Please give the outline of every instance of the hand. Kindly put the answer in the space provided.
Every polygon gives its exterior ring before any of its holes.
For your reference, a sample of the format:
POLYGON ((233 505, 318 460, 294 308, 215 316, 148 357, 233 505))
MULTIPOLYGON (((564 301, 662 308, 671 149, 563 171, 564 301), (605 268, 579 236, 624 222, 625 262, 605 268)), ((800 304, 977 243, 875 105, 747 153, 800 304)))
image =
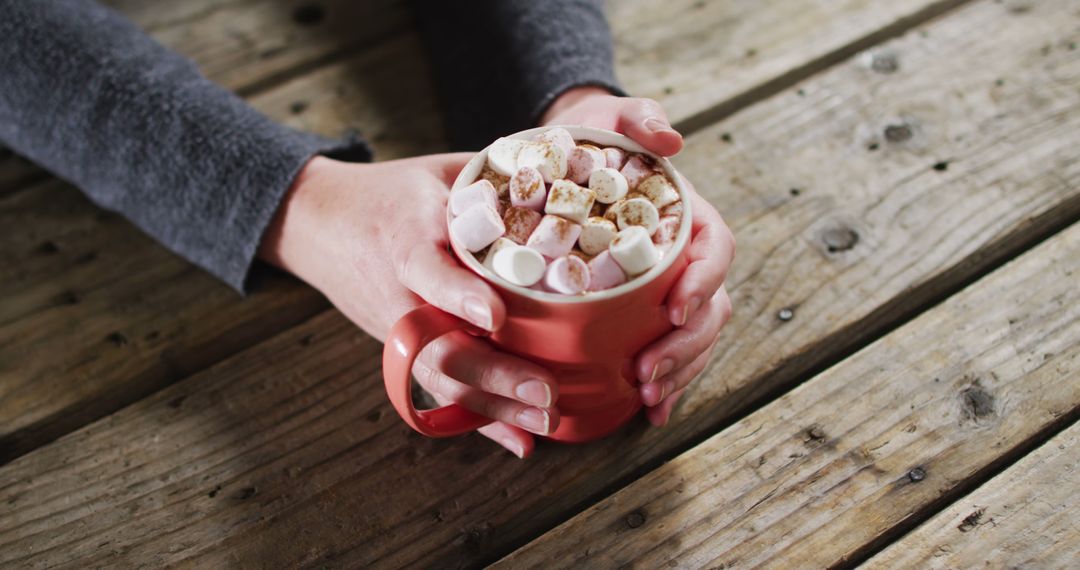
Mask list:
MULTIPOLYGON (((496 292, 483 280, 458 264, 447 250, 446 210, 450 184, 469 158, 470 154, 446 154, 370 164, 350 164, 316 156, 302 169, 263 238, 259 253, 260 257, 291 272, 323 292, 343 314, 375 338, 383 341, 394 323, 407 312, 427 302, 487 330, 498 330, 505 318, 505 306, 496 292)), ((560 420, 555 406, 558 385, 550 372, 533 363, 493 349, 487 342, 461 332, 437 339, 421 354, 413 371, 420 385, 442 403, 455 402, 497 421, 478 430, 522 458, 534 448, 531 433, 544 434, 554 431, 560 420)))
MULTIPOLYGON (((720 330, 731 316, 732 306, 723 284, 735 253, 734 237, 715 208, 700 196, 689 182, 683 179, 689 191, 693 214, 691 243, 687 246, 690 264, 669 293, 666 302, 671 321, 677 328, 641 351, 635 362, 642 400, 648 408, 646 414, 651 423, 658 426, 666 424, 673 408, 689 384, 707 365, 720 330)), ((542 124, 582 125, 612 130, 624 134, 658 155, 671 156, 680 151, 683 145, 682 136, 672 128, 662 107, 652 99, 617 97, 598 87, 582 87, 567 91, 552 104, 542 118, 542 124)))

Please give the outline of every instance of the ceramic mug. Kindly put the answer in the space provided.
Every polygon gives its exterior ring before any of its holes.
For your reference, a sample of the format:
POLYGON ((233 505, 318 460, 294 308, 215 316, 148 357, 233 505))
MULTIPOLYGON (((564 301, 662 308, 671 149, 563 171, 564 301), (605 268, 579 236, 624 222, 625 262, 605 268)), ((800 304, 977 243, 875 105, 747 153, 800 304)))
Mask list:
MULTIPOLYGON (((688 264, 686 250, 690 237, 691 205, 686 187, 668 160, 653 155, 624 135, 595 128, 564 126, 575 139, 650 155, 677 188, 684 204, 683 219, 674 244, 661 261, 648 272, 612 289, 575 296, 553 294, 513 285, 494 275, 451 237, 451 247, 458 261, 490 283, 506 303, 506 320, 500 329, 492 334, 430 305, 424 305, 404 315, 391 329, 383 351, 383 376, 389 398, 402 419, 420 433, 434 437, 447 437, 470 432, 494 421, 455 404, 429 410, 416 410, 411 399, 411 371, 416 357, 428 343, 449 332, 464 331, 483 337, 497 349, 531 360, 551 371, 558 382, 557 406, 561 417, 557 430, 544 437, 563 442, 583 442, 606 436, 628 422, 642 407, 633 361, 638 351, 674 328, 664 305, 667 294, 688 264)), ((469 185, 479 177, 489 149, 484 149, 469 161, 455 181, 453 190, 469 185)), ((544 127, 519 132, 510 138, 531 140, 536 134, 553 127, 544 127)))

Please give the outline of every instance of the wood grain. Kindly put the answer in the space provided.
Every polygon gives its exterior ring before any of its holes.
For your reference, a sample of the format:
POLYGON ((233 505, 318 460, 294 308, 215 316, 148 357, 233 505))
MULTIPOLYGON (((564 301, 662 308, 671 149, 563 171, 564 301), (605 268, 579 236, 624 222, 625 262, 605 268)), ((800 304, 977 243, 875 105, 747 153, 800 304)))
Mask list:
POLYGON ((1080 423, 1057 436, 1004 472, 937 515, 866 563, 862 568, 966 568, 985 567, 1008 568, 1068 568, 1080 560, 1080 534, 1076 514, 1080 506, 1080 472, 1080 423))
POLYGON ((78 559, 102 564, 180 562, 206 566, 233 564, 368 566, 435 565, 454 567, 493 561, 709 435, 744 410, 869 340, 1080 215, 1080 175, 1076 52, 1068 50, 1069 21, 1060 17, 1066 1, 1056 0, 1019 14, 988 0, 972 5, 884 46, 902 62, 895 73, 878 73, 855 59, 694 136, 678 165, 727 216, 740 240, 740 255, 731 278, 736 311, 713 362, 664 429, 648 429, 640 421, 607 440, 581 446, 542 445, 530 461, 518 461, 478 436, 438 442, 410 434, 385 401, 377 368, 378 345, 330 312, 1 468, 0 503, 13 506, 0 514, 0 552, 32 566, 78 559), (907 140, 892 139, 870 152, 863 137, 878 136, 894 114, 910 118, 917 127, 907 140), (940 57, 940 53, 970 53, 973 60, 940 57), (793 319, 778 320, 779 309, 792 308, 793 319), (944 172, 931 166, 950 159, 944 172))
MULTIPOLYGON (((7 336, 34 330, 35 351, 23 352, 26 342, 0 348, 8 373, 0 377, 0 394, 11 393, 0 408, 15 411, 0 424, 0 463, 173 381, 176 375, 161 373, 168 368, 190 371, 281 329, 260 323, 261 315, 284 303, 296 302, 294 316, 274 322, 285 324, 308 314, 298 309, 318 306, 318 296, 285 279, 271 288, 285 292, 287 299, 270 301, 267 291, 237 307, 225 301, 232 294, 196 271, 187 271, 195 280, 173 278, 142 283, 157 292, 149 296, 112 267, 77 256, 51 256, 32 268, 9 265, 2 278, 38 300, 19 307, 20 325, 7 336), (94 330, 108 328, 104 335, 143 328, 148 321, 170 343, 102 350, 100 338, 88 335, 71 342, 72 323, 90 321, 94 330), (112 284, 95 291, 96 304, 65 308, 63 318, 35 311, 50 304, 40 299, 74 290, 66 274, 94 275, 99 282, 112 284), (209 328, 223 321, 251 334, 235 335, 209 328), (190 346, 206 346, 212 339, 215 350, 202 352, 206 357, 190 359, 190 346), (170 323, 175 304, 184 303, 187 316, 170 323), (43 353, 61 355, 46 362, 31 362, 43 353), (166 366, 164 354, 184 355, 166 366), (214 312, 215 318, 199 318, 202 310, 214 312), (217 299, 203 307, 202 298, 217 299), (139 371, 135 377, 119 375, 139 371)), ((305 34, 334 36, 334 30, 295 31, 292 6, 253 0, 202 0, 158 10, 140 0, 127 0, 115 4, 163 41, 197 59, 215 79, 241 89, 272 79, 284 83, 248 98, 255 107, 292 126, 336 137, 359 133, 372 141, 381 159, 442 150, 446 145, 416 32, 398 33, 342 61, 289 80, 279 72, 284 61, 302 61, 306 56, 278 53, 272 43, 289 36, 289 51, 310 39, 305 34), (244 67, 258 50, 272 50, 275 56, 264 66, 244 67), (259 36, 253 51, 230 44, 234 27, 239 37, 259 36), (281 32, 260 37, 262 29, 281 32)), ((701 92, 694 109, 703 109, 734 93, 752 93, 758 83, 773 81, 777 68, 767 60, 733 61, 719 43, 726 38, 772 33, 774 21, 785 19, 791 10, 779 0, 762 5, 719 2, 700 7, 687 3, 673 5, 652 1, 627 12, 620 4, 611 6, 622 70, 629 73, 631 89, 647 92, 655 87, 645 67, 683 94, 679 81, 696 79, 695 73, 669 77, 660 71, 684 65, 709 66, 710 73, 736 76, 715 93, 701 92), (708 58, 668 53, 672 61, 622 56, 636 41, 659 48, 688 33, 717 50, 708 58), (665 11, 674 19, 662 25, 649 25, 640 15, 665 11), (724 34, 715 34, 710 26, 688 26, 687 19, 722 25, 724 34)), ((882 8, 870 2, 849 0, 803 12, 797 28, 779 27, 783 35, 768 40, 784 48, 770 54, 794 65, 840 54, 844 43, 876 35, 926 15, 941 3, 906 0, 882 8)), ((59 200, 55 206, 69 212, 63 223, 91 229, 101 214, 69 188, 61 191, 50 185, 46 195, 6 202, 13 234, 44 236, 66 232, 65 228, 24 226, 25 222, 41 223, 41 216, 21 206, 59 200)), ((156 275, 177 274, 177 260, 163 250, 149 245, 134 229, 113 220, 112 229, 93 240, 98 253, 129 241, 140 246, 125 260, 132 266, 163 266, 156 275)), ((398 26, 400 2, 365 3, 338 1, 321 5, 328 17, 371 9, 352 18, 373 41, 398 26), (369 20, 378 20, 388 11, 384 32, 369 20)), ((24 260, 49 239, 45 236, 37 243, 3 242, 21 248, 4 251, 7 259, 24 260)), ((323 37, 308 55, 317 60, 332 51, 323 37)))
MULTIPOLYGON (((825 568, 845 564, 863 550, 962 489, 985 470, 1027 448, 1045 434, 1080 417, 1080 287, 1080 227, 1076 225, 834 367, 502 560, 498 568, 594 567, 689 568, 825 568)), ((1059 469, 1046 479, 1075 480, 1075 465, 1071 471, 1059 469)), ((985 535, 979 541, 984 552, 1005 546, 985 535)), ((955 534, 942 532, 930 540, 955 534)), ((896 567, 922 568, 915 563, 896 567)))

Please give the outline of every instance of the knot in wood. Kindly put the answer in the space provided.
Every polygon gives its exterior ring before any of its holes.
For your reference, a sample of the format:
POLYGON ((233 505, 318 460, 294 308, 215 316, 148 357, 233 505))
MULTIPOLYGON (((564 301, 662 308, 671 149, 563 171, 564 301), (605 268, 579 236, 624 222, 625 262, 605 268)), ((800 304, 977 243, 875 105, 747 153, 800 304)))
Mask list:
POLYGON ((871 57, 871 69, 877 72, 885 74, 890 74, 896 72, 899 68, 899 64, 897 56, 893 53, 889 52, 874 52, 871 57))
POLYGON ((625 521, 629 528, 634 529, 641 527, 645 523, 646 519, 644 512, 640 510, 635 510, 626 516, 625 521))
POLYGON ((857 243, 859 239, 859 234, 850 228, 841 226, 837 226, 828 229, 822 234, 822 238, 830 254, 848 250, 854 247, 857 243))
POLYGON ((913 136, 913 131, 909 125, 901 123, 902 124, 891 124, 886 126, 884 130, 884 136, 887 141, 895 143, 908 140, 913 136))
POLYGON ((921 467, 916 467, 908 472, 908 477, 911 482, 919 482, 925 479, 926 475, 925 469, 921 467))

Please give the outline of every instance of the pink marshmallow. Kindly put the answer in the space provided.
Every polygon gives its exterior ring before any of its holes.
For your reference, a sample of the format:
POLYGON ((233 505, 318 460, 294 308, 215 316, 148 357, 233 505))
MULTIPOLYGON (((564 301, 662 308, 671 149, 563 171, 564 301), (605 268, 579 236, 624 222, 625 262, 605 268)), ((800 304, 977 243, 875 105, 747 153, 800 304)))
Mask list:
POLYGON ((661 216, 658 225, 653 237, 653 241, 657 246, 666 245, 671 245, 677 237, 680 226, 681 218, 677 216, 661 216))
POLYGON ((450 227, 450 232, 455 240, 471 252, 476 252, 481 250, 494 242, 504 234, 505 227, 495 208, 487 204, 480 203, 474 205, 452 220, 450 227))
POLYGON ((506 230, 505 237, 520 245, 524 245, 530 236, 539 224, 543 216, 535 210, 514 206, 508 208, 503 216, 503 220, 506 230))
POLYGON ((590 278, 589 291, 599 291, 612 288, 622 284, 628 281, 626 275, 608 251, 605 250, 590 260, 587 265, 590 273, 590 278))
POLYGON ((619 171, 627 179, 629 190, 634 191, 642 181, 656 173, 655 168, 640 155, 634 154, 619 171))
POLYGON ((548 258, 557 258, 565 256, 570 252, 579 236, 581 231, 581 226, 555 215, 545 215, 527 240, 526 246, 536 250, 548 258))
POLYGON ((603 151, 606 161, 606 166, 617 170, 622 168, 625 164, 627 159, 627 153, 622 149, 614 147, 610 147, 603 149, 603 151))
POLYGON ((567 178, 579 185, 587 185, 593 172, 606 166, 606 159, 602 151, 596 147, 589 145, 580 145, 571 149, 568 155, 567 162, 568 166, 567 173, 567 178))
POLYGON ((449 204, 451 212, 454 216, 458 216, 472 206, 481 203, 487 204, 494 208, 498 208, 497 201, 497 192, 492 183, 487 180, 478 180, 472 184, 452 191, 449 198, 449 204))
POLYGON ((542 175, 537 169, 526 166, 519 169, 510 180, 509 189, 511 203, 516 206, 542 212, 546 204, 547 192, 542 175))
POLYGON ((590 275, 587 263, 575 256, 565 256, 554 260, 548 266, 543 278, 544 286, 555 292, 571 295, 584 293, 589 288, 590 275))

